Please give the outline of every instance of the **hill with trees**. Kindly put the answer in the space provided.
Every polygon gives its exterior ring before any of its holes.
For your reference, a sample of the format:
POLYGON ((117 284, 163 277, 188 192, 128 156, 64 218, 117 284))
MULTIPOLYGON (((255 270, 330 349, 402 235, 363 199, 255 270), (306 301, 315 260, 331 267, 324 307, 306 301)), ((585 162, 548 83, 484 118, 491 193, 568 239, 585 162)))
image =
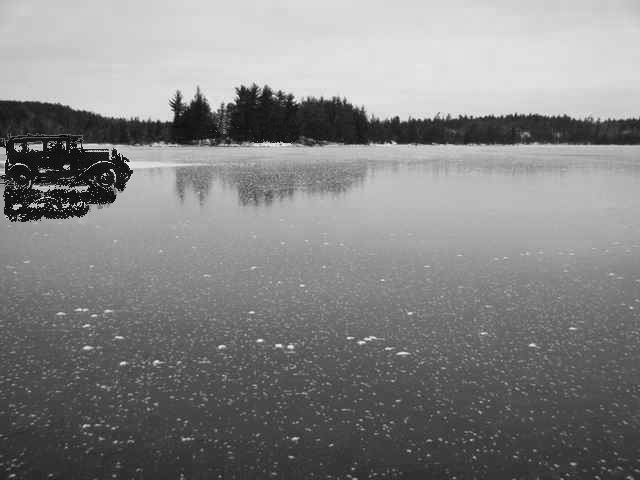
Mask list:
POLYGON ((58 104, 37 102, 7 101, 0 100, 0 137, 5 137, 9 134, 14 135, 30 133, 45 133, 49 134, 70 133, 82 134, 86 142, 129 144, 144 144, 169 140, 171 123, 149 120, 114 118, 105 117, 91 112, 77 110, 58 104))

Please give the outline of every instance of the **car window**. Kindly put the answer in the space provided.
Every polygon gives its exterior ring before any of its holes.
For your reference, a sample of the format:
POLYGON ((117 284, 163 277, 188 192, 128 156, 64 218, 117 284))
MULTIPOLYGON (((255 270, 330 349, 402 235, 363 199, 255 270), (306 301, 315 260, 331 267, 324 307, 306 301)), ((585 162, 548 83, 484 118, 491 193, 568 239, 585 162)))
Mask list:
POLYGON ((66 150, 66 142, 62 141, 60 142, 53 140, 55 141, 48 141, 46 145, 47 151, 56 153, 57 152, 65 152, 66 150))
POLYGON ((41 142, 32 142, 34 143, 29 143, 27 144, 29 151, 33 151, 42 152, 43 150, 43 143, 41 142))

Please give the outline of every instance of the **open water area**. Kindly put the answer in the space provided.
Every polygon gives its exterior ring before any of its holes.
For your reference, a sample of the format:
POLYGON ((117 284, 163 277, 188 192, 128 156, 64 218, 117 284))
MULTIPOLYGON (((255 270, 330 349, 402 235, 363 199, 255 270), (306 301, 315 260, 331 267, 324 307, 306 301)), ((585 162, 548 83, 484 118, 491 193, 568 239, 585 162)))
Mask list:
POLYGON ((185 148, 121 146, 118 150, 132 160, 133 177, 111 205, 91 207, 86 216, 25 222, 0 221, 0 479, 366 479, 370 478, 545 479, 640 479, 640 147, 561 146, 461 147, 185 148))

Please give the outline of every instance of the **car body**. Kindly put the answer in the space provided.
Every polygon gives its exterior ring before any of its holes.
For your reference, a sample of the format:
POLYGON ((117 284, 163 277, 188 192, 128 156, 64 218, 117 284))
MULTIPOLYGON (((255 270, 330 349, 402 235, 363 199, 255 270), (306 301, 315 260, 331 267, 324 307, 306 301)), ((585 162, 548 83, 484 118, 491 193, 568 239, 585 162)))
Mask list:
POLYGON ((35 183, 46 183, 72 185, 88 185, 108 189, 123 189, 132 172, 128 164, 128 159, 119 154, 116 149, 87 149, 83 147, 82 135, 50 135, 28 134, 29 135, 10 136, 3 142, 6 150, 5 176, 17 188, 29 188, 35 183))

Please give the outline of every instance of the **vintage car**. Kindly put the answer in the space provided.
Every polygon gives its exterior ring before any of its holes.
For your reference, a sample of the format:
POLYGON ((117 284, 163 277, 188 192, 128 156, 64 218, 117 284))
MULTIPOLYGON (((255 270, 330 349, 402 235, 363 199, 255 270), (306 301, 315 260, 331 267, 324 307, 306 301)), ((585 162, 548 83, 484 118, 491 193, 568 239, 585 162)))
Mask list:
POLYGON ((5 174, 7 182, 18 188, 29 188, 35 183, 44 183, 63 184, 72 186, 87 185, 107 189, 123 189, 132 172, 128 164, 128 159, 119 154, 116 149, 84 149, 82 135, 49 135, 29 134, 9 137, 4 141, 6 152, 5 174))

